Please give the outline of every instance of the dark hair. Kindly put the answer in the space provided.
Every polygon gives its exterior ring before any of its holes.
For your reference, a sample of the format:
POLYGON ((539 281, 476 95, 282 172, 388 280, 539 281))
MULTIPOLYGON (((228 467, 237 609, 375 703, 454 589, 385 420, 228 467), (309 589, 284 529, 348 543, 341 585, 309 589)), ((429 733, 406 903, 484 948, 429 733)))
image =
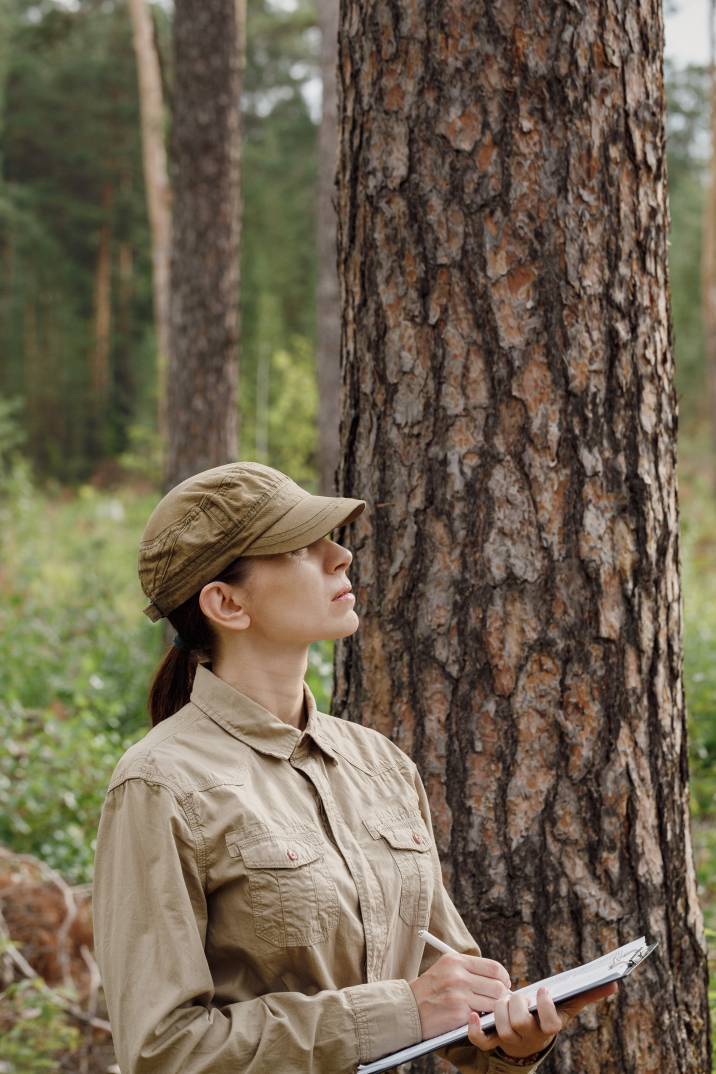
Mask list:
MULTIPOLYGON (((151 721, 154 726, 179 710, 189 701, 200 654, 211 656, 216 640, 215 632, 199 607, 199 590, 172 611, 166 618, 180 636, 184 644, 182 648, 171 644, 155 674, 149 690, 148 705, 151 721)), ((251 557, 238 557, 212 580, 241 584, 249 576, 251 557)))

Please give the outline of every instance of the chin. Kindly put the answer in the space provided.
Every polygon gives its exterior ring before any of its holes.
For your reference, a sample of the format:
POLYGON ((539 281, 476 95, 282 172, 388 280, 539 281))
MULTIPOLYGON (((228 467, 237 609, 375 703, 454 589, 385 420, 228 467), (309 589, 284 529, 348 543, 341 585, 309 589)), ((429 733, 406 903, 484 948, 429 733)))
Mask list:
POLYGON ((356 632, 359 626, 360 622, 358 615, 353 611, 350 619, 343 628, 334 628, 333 632, 329 635, 325 636, 323 640, 339 640, 350 636, 356 632))

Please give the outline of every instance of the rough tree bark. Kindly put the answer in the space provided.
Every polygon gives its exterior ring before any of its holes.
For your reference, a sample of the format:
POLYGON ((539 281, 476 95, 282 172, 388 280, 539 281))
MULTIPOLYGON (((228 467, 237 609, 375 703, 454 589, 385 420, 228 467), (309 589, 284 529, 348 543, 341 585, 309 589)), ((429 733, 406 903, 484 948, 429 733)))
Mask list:
POLYGON ((165 480, 168 489, 194 472, 235 459, 237 449, 238 310, 240 209, 239 192, 240 136, 240 97, 243 15, 241 0, 176 0, 174 22, 175 82, 172 139, 172 173, 173 203, 170 317, 170 357, 167 389, 169 432, 169 446, 165 480))
POLYGON ((333 495, 335 491, 335 476, 339 453, 340 327, 338 281, 336 266, 336 222, 334 202, 337 138, 336 100, 337 93, 336 76, 338 16, 338 0, 318 0, 317 6, 321 43, 322 112, 319 134, 318 172, 319 176, 318 218, 317 333, 317 375, 319 394, 318 462, 321 494, 333 495))
MULTIPOLYGON (((690 846, 686 728, 683 702, 675 451, 676 421, 667 266, 668 216, 664 140, 663 21, 660 1, 568 4, 547 0, 491 4, 483 0, 341 0, 339 43, 339 266, 343 316, 340 492, 368 498, 370 506, 349 534, 361 628, 336 650, 336 711, 380 728, 417 760, 428 786, 447 885, 477 940, 521 982, 562 968, 644 933, 661 941, 660 952, 623 987, 617 1002, 591 1009, 542 1068, 565 1074, 701 1074, 710 1069, 705 947, 690 846)), ((437 1069, 433 1058, 415 1069, 437 1069)))
POLYGON ((170 256, 171 244, 171 191, 168 175, 165 142, 165 116, 160 67, 157 52, 151 15, 146 0, 128 0, 137 68, 140 107, 145 188, 152 249, 152 274, 154 317, 157 338, 158 426, 162 443, 166 443, 168 433, 167 424, 166 377, 170 344, 169 311, 170 256))

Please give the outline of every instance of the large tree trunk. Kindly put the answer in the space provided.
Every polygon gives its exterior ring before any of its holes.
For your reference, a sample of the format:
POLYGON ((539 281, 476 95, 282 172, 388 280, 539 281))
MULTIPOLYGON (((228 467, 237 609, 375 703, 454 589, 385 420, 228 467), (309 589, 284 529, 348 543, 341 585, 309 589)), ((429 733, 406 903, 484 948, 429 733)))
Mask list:
POLYGON ((681 672, 681 628, 675 459, 676 417, 668 288, 661 3, 567 4, 551 0, 493 4, 460 0, 342 0, 339 42, 339 271, 342 289, 344 382, 340 492, 367 498, 371 508, 355 523, 353 576, 362 627, 336 650, 336 711, 379 727, 416 759, 428 786, 447 885, 481 947, 524 982, 594 956, 643 932, 660 941, 659 951, 622 988, 618 1002, 591 1009, 542 1068, 557 1074, 703 1074, 710 1069, 705 947, 690 846, 686 730, 681 672))
POLYGON ((171 277, 171 336, 168 386, 169 448, 166 472, 167 489, 195 472, 235 459, 237 451, 238 304, 240 207, 239 199, 241 43, 244 25, 240 0, 176 0, 174 20, 175 81, 172 141, 173 205, 171 277))
POLYGON ((336 72, 338 17, 338 0, 317 0, 318 16, 321 36, 322 113, 319 134, 318 174, 319 178, 318 216, 317 347, 316 355, 319 396, 318 460, 321 494, 332 495, 335 491, 335 476, 339 453, 340 327, 338 281, 336 269, 336 222, 334 202, 337 138, 336 99, 336 72))
POLYGON ((133 37, 137 68, 142 135, 143 162, 147 207, 151 238, 154 318, 157 338, 158 425, 162 444, 167 442, 167 419, 166 380, 170 341, 169 318, 169 291, 171 236, 171 191, 168 176, 164 133, 165 117, 160 67, 155 41, 152 19, 146 0, 128 0, 133 30, 133 37))

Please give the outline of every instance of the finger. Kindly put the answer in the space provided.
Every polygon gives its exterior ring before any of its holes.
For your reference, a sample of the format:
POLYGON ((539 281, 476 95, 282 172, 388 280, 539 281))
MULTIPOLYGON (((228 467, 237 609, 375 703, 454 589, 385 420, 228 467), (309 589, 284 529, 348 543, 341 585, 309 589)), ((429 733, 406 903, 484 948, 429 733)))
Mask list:
POLYGON ((471 1012, 468 1021, 468 1039, 482 1051, 490 1051, 497 1047, 499 1041, 498 1036, 494 1033, 487 1034, 480 1026, 480 1019, 476 1012, 471 1012))
POLYGON ((472 984, 472 991, 473 995, 481 997, 487 997, 493 1002, 508 992, 504 984, 499 980, 492 978, 481 977, 476 979, 471 973, 468 985, 472 984))
POLYGON ((504 984, 507 989, 511 988, 511 981, 508 973, 504 966, 498 962, 478 956, 462 955, 461 958, 465 960, 465 964, 470 972, 478 976, 482 976, 496 979, 504 984))
MULTIPOLYGON (((472 1010, 476 1011, 480 1014, 493 1012, 496 1004, 498 1000, 494 997, 478 993, 472 993, 469 998, 469 1005, 472 1010)), ((509 996, 509 993, 504 994, 509 996)), ((0 1066, 0 1073, 2 1069, 0 1066)))
POLYGON ((537 1015, 541 1031, 550 1037, 556 1035, 564 1026, 560 1013, 555 1006, 547 987, 540 987, 537 992, 537 1015))
POLYGON ((513 1033, 508 1004, 511 996, 507 994, 496 1001, 494 1010, 495 1024, 495 1028, 498 1035, 501 1040, 513 1040, 517 1039, 513 1033))
POLYGON ((527 1037, 532 1037, 539 1028, 537 1021, 529 1010, 527 999, 524 994, 512 994, 508 999, 507 1009, 512 1032, 521 1040, 527 1037))

